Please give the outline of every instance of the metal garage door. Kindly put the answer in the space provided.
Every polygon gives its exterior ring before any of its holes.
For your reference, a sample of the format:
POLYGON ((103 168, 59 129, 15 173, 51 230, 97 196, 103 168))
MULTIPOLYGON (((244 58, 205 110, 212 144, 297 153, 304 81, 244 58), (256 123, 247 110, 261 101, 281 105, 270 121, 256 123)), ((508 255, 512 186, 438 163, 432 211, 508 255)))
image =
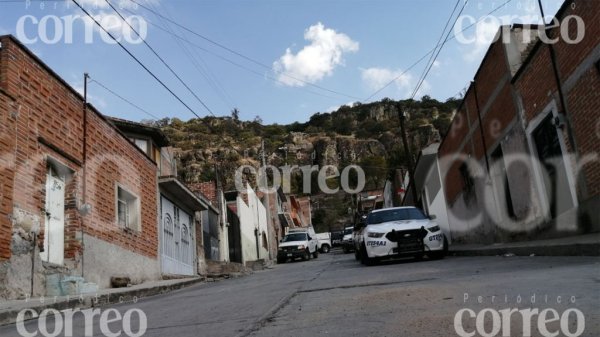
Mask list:
POLYGON ((161 261, 163 274, 184 275, 194 275, 194 265, 193 232, 191 229, 192 217, 187 213, 180 209, 169 200, 161 195, 161 233, 162 237, 161 250, 161 261))

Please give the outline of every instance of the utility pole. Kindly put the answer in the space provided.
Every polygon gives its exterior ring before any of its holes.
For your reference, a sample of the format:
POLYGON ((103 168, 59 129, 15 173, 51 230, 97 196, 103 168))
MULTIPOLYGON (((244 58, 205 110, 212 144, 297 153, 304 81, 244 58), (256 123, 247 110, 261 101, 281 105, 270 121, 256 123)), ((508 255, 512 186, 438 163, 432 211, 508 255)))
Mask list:
MULTIPOLYGON (((216 163, 214 165, 215 177, 216 203, 219 210, 218 222, 220 226, 221 230, 221 235, 219 239, 219 251, 219 260, 223 261, 226 254, 225 253, 226 248, 225 244, 221 242, 221 240, 226 241, 228 247, 228 230, 226 224, 226 207, 224 207, 224 201, 222 197, 222 188, 220 179, 219 174, 218 166, 216 163)), ((226 260, 229 260, 228 251, 226 260)))
MULTIPOLYGON (((270 197, 271 193, 267 190, 268 184, 267 174, 266 169, 266 159, 264 145, 264 138, 261 141, 261 149, 262 163, 264 175, 263 180, 263 186, 265 191, 266 201, 266 205, 267 224, 268 228, 267 229, 267 233, 273 229, 272 226, 271 212, 270 203, 270 197)), ((269 259, 273 259, 272 254, 270 247, 272 243, 268 239, 268 245, 269 259)))
POLYGON ((487 152, 488 150, 485 137, 483 130, 483 125, 482 121, 480 108, 477 91, 476 85, 476 81, 472 81, 473 90, 474 94, 477 112, 480 134, 482 141, 483 150, 486 166, 488 177, 489 180, 490 170, 490 166, 488 157, 487 152))
POLYGON ((406 156, 408 157, 408 162, 409 166, 408 170, 409 174, 409 181, 411 189, 413 196, 413 201, 416 206, 417 200, 417 195, 416 182, 414 178, 414 164, 412 155, 409 147, 408 142, 407 136, 404 123, 405 121, 405 114, 403 109, 400 104, 395 104, 398 111, 403 144, 406 156))
POLYGON ((87 203, 87 168, 86 170, 87 162, 87 139, 88 135, 87 116, 87 103, 88 105, 87 96, 87 89, 89 77, 89 73, 84 73, 84 88, 83 107, 82 111, 83 115, 83 139, 82 144, 83 148, 82 159, 82 174, 83 178, 82 185, 82 206, 80 209, 80 214, 82 214, 81 221, 81 277, 84 278, 85 274, 84 255, 83 250, 85 250, 84 231, 84 216, 90 211, 90 207, 87 203))

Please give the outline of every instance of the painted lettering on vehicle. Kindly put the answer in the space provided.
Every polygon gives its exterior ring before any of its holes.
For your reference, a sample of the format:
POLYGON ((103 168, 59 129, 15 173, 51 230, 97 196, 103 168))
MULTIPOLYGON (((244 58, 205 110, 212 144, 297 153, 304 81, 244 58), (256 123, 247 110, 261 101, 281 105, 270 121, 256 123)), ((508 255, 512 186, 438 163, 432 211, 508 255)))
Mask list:
POLYGON ((429 237, 429 241, 441 241, 443 239, 443 235, 441 234, 435 234, 437 235, 433 235, 429 237))
POLYGON ((367 246, 386 246, 386 241, 367 241, 367 246))

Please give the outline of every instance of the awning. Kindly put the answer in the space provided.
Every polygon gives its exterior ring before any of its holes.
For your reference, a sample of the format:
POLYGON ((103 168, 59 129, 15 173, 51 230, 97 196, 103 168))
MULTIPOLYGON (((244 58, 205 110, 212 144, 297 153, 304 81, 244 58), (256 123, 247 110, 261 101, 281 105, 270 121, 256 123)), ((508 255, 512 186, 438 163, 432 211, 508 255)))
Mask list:
POLYGON ((291 218, 288 213, 279 213, 278 216, 280 223, 283 227, 290 227, 291 218), (288 219, 289 217, 289 221, 288 219))
POLYGON ((209 209, 218 214, 219 212, 209 201, 202 197, 196 195, 192 192, 176 178, 171 176, 167 177, 160 177, 158 181, 160 189, 166 192, 177 199, 177 203, 188 208, 193 211, 201 211, 209 209))

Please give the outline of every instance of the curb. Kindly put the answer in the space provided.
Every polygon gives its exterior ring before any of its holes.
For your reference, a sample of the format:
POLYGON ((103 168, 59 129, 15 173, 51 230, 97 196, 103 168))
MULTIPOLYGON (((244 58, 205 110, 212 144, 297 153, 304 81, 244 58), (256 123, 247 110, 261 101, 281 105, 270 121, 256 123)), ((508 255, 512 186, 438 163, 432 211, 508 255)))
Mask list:
POLYGON ((583 243, 581 244, 569 244, 559 245, 537 246, 488 247, 461 249, 458 247, 449 250, 449 255, 456 256, 495 256, 509 254, 513 254, 517 256, 531 256, 532 254, 536 256, 600 256, 600 243, 583 243))
MULTIPOLYGON (((37 303, 33 305, 16 309, 9 309, 0 311, 0 326, 16 323, 19 312, 26 309, 30 309, 38 313, 46 309, 54 309, 59 311, 69 309, 85 309, 104 306, 112 304, 135 302, 139 299, 162 294, 181 289, 204 281, 204 278, 198 278, 166 285, 159 285, 154 287, 134 289, 123 288, 123 291, 114 290, 114 292, 93 294, 84 294, 80 296, 74 296, 71 298, 53 302, 51 298, 46 298, 50 303, 37 303)), ((29 320, 33 318, 30 311, 25 315, 24 320, 29 320)))

